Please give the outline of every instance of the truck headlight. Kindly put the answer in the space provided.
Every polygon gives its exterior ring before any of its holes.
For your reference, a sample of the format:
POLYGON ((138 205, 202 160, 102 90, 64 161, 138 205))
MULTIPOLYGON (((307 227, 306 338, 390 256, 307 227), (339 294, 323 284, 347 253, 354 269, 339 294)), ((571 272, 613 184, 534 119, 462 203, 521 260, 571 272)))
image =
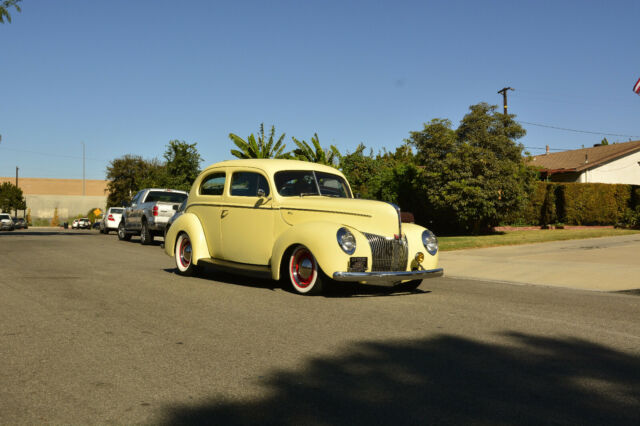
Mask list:
POLYGON ((355 236, 347 229, 343 227, 337 231, 337 241, 341 248, 345 253, 350 255, 354 253, 356 248, 356 243, 355 236))
POLYGON ((425 230, 422 234, 422 241, 425 248, 430 255, 435 255, 438 250, 438 242, 436 237, 430 230, 425 230))

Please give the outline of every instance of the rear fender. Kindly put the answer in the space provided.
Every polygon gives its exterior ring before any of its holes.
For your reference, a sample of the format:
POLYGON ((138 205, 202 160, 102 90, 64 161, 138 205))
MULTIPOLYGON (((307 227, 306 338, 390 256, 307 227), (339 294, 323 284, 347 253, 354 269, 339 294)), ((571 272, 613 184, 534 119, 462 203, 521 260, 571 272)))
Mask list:
POLYGON ((175 254, 175 246, 178 235, 183 232, 187 234, 191 240, 192 252, 192 262, 197 265, 200 259, 207 259, 211 257, 209 251, 202 225, 200 221, 196 215, 192 213, 184 213, 173 222, 170 227, 165 238, 165 244, 164 249, 166 254, 173 257, 175 254))

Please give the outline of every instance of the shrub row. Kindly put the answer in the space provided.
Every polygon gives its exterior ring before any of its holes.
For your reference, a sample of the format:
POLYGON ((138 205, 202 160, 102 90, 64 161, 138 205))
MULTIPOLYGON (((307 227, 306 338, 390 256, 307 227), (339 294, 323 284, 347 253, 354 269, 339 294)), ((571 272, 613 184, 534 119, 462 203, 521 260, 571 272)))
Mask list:
POLYGON ((509 218, 509 222, 513 224, 521 224, 544 225, 558 223, 570 225, 614 225, 622 223, 636 225, 628 221, 640 212, 640 186, 620 184, 600 184, 537 182, 528 203, 521 211, 509 218))

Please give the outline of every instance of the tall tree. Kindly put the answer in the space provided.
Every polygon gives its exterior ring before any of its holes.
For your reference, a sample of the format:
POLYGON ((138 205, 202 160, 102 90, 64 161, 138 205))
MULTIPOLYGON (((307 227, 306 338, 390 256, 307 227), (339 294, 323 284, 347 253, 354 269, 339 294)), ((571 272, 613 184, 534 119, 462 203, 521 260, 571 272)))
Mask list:
POLYGON ((300 141, 294 137, 291 137, 297 147, 293 152, 293 156, 297 159, 317 163, 333 166, 336 166, 340 161, 341 155, 336 146, 332 145, 327 149, 325 149, 320 145, 317 133, 315 133, 311 139, 312 146, 304 140, 300 141))
POLYGON ((6 18, 7 22, 11 23, 11 16, 9 10, 12 6, 17 10, 15 11, 21 12, 21 7, 17 4, 23 0, 3 0, 0 4, 0 23, 4 23, 6 18))
POLYGON ((3 182, 0 186, 0 212, 8 212, 26 209, 26 203, 25 199, 23 195, 23 191, 17 186, 9 182, 3 182))
POLYGON ((462 120, 457 130, 453 130, 450 121, 445 119, 434 119, 420 131, 412 132, 407 142, 417 149, 416 160, 421 169, 417 182, 425 203, 421 211, 430 213, 439 231, 471 232, 476 233, 482 232, 499 223, 501 219, 524 204, 533 187, 535 172, 524 164, 522 156, 523 146, 514 141, 525 135, 525 131, 514 119, 514 115, 498 113, 496 106, 481 103, 470 107, 470 111, 462 120))
POLYGON ((168 176, 168 187, 188 191, 200 172, 200 164, 202 161, 201 157, 196 147, 197 143, 189 144, 184 141, 175 140, 171 140, 168 145, 164 154, 166 173, 168 176))
POLYGON ((132 197, 139 190, 143 188, 144 180, 149 178, 154 171, 154 166, 153 162, 146 161, 140 156, 127 154, 122 157, 112 160, 107 167, 107 171, 106 176, 108 180, 107 189, 109 193, 107 201, 107 207, 118 206, 125 202, 130 202, 132 197))
POLYGON ((231 154, 236 157, 241 159, 258 158, 290 158, 290 154, 284 152, 286 145, 283 143, 285 136, 284 132, 275 142, 275 126, 272 125, 268 139, 265 139, 264 128, 264 123, 261 122, 257 140, 253 134, 250 134, 246 141, 236 134, 230 133, 229 136, 232 141, 240 150, 231 149, 231 154))

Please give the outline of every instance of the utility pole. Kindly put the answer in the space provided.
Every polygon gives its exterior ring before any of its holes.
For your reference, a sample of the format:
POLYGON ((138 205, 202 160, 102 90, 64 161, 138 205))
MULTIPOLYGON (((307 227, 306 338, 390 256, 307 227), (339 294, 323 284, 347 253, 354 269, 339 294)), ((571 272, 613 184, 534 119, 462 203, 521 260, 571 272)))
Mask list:
POLYGON ((84 142, 80 142, 82 143, 83 151, 83 176, 82 191, 82 195, 85 196, 85 144, 84 142))
POLYGON ((18 187, 18 175, 19 167, 16 166, 16 187, 18 187))
POLYGON ((497 92, 498 94, 502 94, 503 96, 503 101, 504 113, 506 116, 507 112, 507 91, 509 90, 513 91, 516 90, 510 87, 505 87, 497 92))

